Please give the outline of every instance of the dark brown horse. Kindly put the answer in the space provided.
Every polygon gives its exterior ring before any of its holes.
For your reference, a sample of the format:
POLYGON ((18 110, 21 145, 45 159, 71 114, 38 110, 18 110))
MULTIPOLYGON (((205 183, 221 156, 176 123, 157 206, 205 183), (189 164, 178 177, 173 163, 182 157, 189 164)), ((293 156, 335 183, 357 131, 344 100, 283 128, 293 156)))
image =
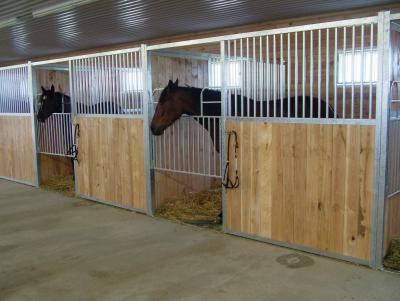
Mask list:
MULTIPOLYGON (((203 90, 203 104, 201 102, 201 88, 189 87, 178 87, 178 78, 174 84, 170 79, 168 85, 162 91, 151 122, 151 130, 154 135, 162 135, 166 129, 184 114, 195 116, 201 115, 201 106, 203 106, 203 116, 221 116, 221 92, 213 90, 203 90)), ((273 101, 255 101, 244 96, 231 94, 230 111, 231 116, 258 117, 296 117, 296 97, 280 99, 273 101)), ((304 97, 304 104, 303 101, 303 96, 297 96, 297 116, 308 118, 333 118, 335 115, 333 108, 324 101, 317 98, 304 97)), ((208 123, 201 118, 194 118, 211 133, 217 132, 214 143, 217 151, 219 151, 219 130, 215 131, 214 128, 219 129, 219 120, 215 123, 208 123)))
MULTIPOLYGON (((38 122, 44 122, 54 113, 71 113, 72 104, 71 103, 71 98, 67 95, 56 91, 53 84, 50 89, 46 90, 42 85, 42 93, 39 99, 39 110, 37 116, 38 122)), ((79 103, 75 103, 76 110, 80 109, 81 112, 97 112, 97 114, 122 114, 122 108, 113 101, 107 101, 105 102, 99 102, 95 104, 90 105, 79 103)))

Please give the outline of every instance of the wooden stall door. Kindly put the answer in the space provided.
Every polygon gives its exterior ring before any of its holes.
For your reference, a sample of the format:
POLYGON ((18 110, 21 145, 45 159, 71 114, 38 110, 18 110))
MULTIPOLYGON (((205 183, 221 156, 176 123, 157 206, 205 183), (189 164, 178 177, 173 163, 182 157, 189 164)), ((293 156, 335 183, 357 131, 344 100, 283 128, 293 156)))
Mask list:
POLYGON ((146 190, 144 152, 143 120, 138 118, 78 117, 75 120, 75 124, 79 124, 79 137, 77 137, 78 159, 76 174, 77 195, 88 198, 113 204, 117 206, 144 211, 146 210, 146 190))
POLYGON ((236 121, 230 120, 226 124, 227 130, 237 130, 239 141, 239 164, 240 188, 227 190, 227 227, 230 232, 251 235, 270 240, 282 242, 328 253, 351 257, 367 261, 370 257, 371 227, 371 212, 373 196, 374 152, 375 130, 374 126, 347 125, 288 124, 236 121))
POLYGON ((36 155, 33 148, 32 125, 32 116, 0 116, 0 179, 1 177, 33 185, 37 185, 36 173, 35 172, 36 162, 34 156, 36 155))

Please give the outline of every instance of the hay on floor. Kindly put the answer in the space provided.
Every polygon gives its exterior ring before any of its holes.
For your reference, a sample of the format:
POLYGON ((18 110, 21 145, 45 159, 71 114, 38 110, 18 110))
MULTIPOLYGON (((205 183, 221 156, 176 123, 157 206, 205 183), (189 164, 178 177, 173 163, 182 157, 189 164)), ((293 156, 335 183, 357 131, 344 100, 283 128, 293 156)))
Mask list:
POLYGON ((388 253, 384 260, 384 266, 387 268, 394 270, 400 271, 400 237, 399 237, 391 240, 391 241, 388 253))
POLYGON ((71 175, 65 175, 61 176, 56 176, 48 179, 41 184, 41 188, 42 188, 46 190, 59 192, 67 196, 72 197, 75 195, 74 188, 73 176, 71 175))
POLYGON ((222 207, 221 196, 221 187, 214 187, 208 190, 194 193, 189 193, 180 198, 176 198, 168 200, 161 204, 159 208, 155 211, 157 216, 181 222, 189 223, 199 221, 207 223, 219 223, 218 216, 221 212, 222 207))

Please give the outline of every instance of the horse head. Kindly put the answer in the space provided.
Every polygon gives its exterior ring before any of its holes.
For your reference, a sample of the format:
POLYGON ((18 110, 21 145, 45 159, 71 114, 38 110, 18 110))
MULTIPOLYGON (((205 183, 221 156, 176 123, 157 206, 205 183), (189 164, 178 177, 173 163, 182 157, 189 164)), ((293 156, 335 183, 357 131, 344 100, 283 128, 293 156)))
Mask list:
POLYGON ((158 103, 156 107, 154 115, 151 122, 151 130, 154 135, 162 135, 165 130, 184 114, 193 114, 195 113, 192 107, 193 105, 190 94, 186 90, 186 88, 178 86, 178 78, 175 83, 169 80, 168 84, 163 90, 160 95, 158 103))
POLYGON ((41 87, 42 91, 42 93, 39 99, 39 110, 37 116, 38 121, 41 122, 45 122, 47 118, 48 118, 59 109, 59 101, 57 97, 56 96, 54 85, 52 85, 50 89, 46 90, 43 86, 41 87))

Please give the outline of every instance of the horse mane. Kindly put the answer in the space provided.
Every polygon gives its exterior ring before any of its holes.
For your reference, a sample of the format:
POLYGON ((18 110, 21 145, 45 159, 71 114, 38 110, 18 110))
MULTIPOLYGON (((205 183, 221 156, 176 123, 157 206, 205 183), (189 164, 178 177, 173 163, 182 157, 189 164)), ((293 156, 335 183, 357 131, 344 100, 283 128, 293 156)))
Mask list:
POLYGON ((187 86, 185 87, 178 87, 178 88, 190 93, 189 94, 193 97, 191 98, 200 101, 200 95, 202 90, 204 89, 203 94, 204 97, 203 102, 220 100, 221 95, 220 91, 207 88, 207 89, 196 87, 191 86, 187 86))

